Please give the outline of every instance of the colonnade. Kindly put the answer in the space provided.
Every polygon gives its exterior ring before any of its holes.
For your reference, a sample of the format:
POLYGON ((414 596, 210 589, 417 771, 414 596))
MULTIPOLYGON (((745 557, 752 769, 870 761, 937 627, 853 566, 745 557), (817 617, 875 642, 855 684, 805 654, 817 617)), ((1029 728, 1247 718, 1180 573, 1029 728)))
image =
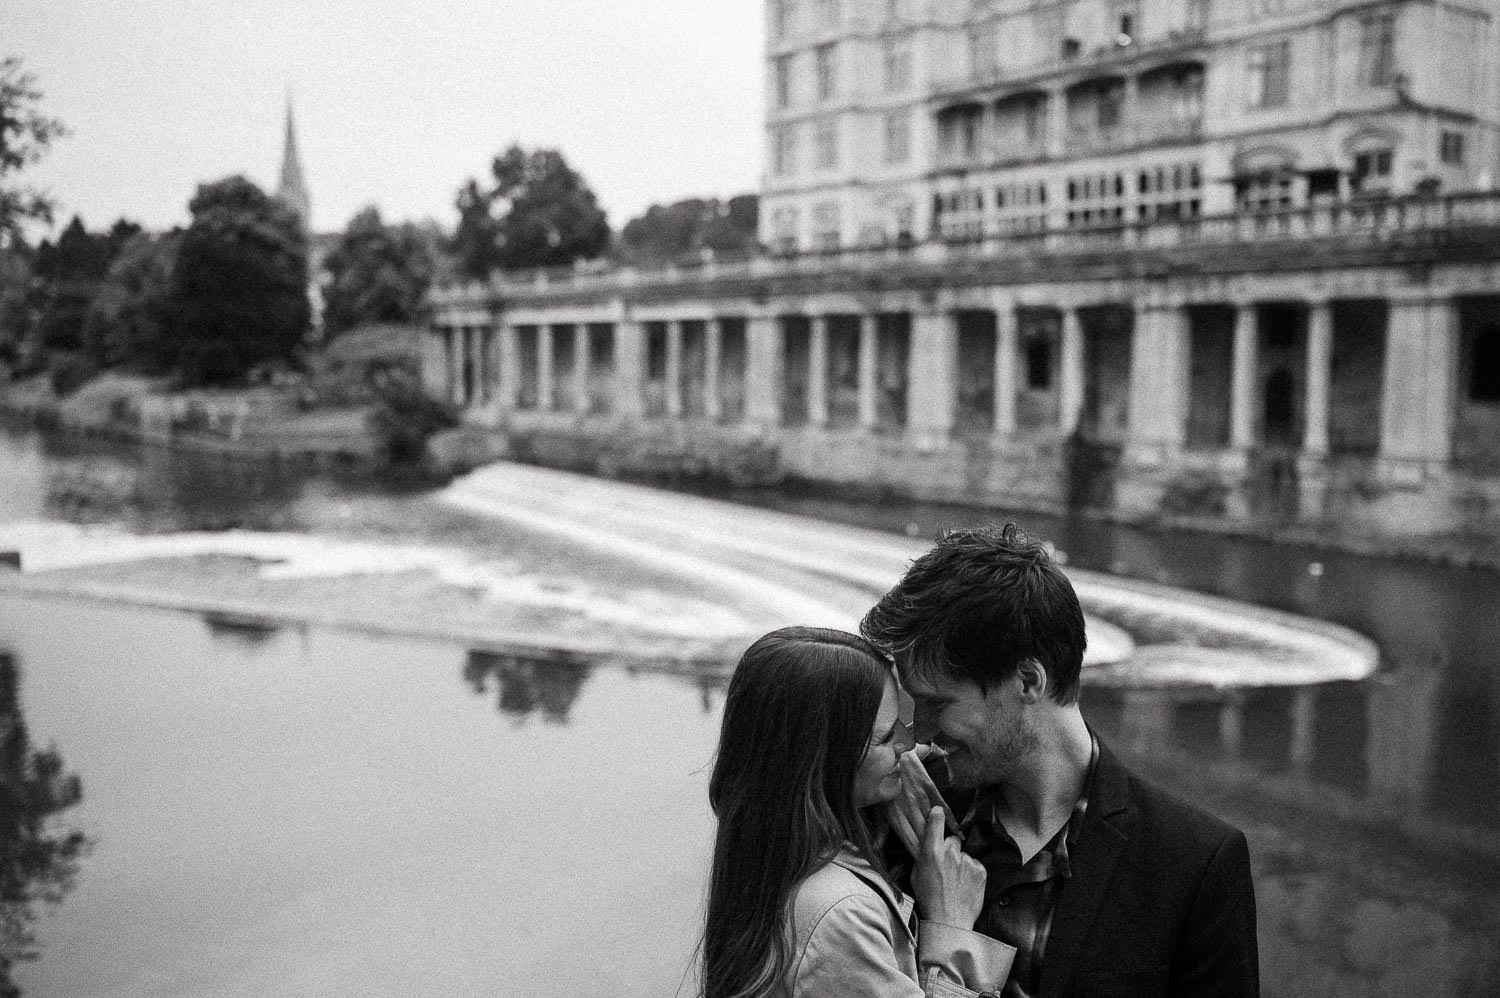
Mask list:
MULTIPOLYGON (((1122 444, 1147 457, 1193 447, 1245 452, 1266 445, 1269 397, 1267 351, 1293 369, 1296 439, 1278 441, 1306 458, 1323 459, 1339 449, 1331 431, 1336 298, 1120 303, 1037 304, 995 295, 983 302, 956 296, 941 307, 860 312, 835 306, 784 313, 746 303, 705 303, 699 316, 630 314, 626 309, 588 317, 542 314, 494 319, 440 315, 428 343, 429 390, 458 405, 507 413, 526 412, 747 424, 766 431, 795 426, 905 435, 929 447, 955 434, 959 407, 960 368, 975 356, 992 357, 984 372, 964 371, 961 377, 984 386, 992 408, 986 413, 964 412, 963 427, 979 426, 996 438, 1093 432, 1100 428, 1084 424, 1087 400, 1108 389, 1128 398, 1122 444), (1101 384, 1113 374, 1089 363, 1091 339, 1104 334, 1091 317, 1102 308, 1128 317, 1129 363, 1124 385, 1101 384), (1211 441, 1189 439, 1189 409, 1194 405, 1227 405, 1227 433, 1211 441), (1208 341, 1203 310, 1232 311, 1229 349, 1224 357, 1193 356, 1208 341), (850 327, 858 328, 852 366, 856 405, 834 419, 829 392, 848 389, 850 327), (1021 412, 1026 394, 1046 396, 1049 420, 1021 412), (1228 371, 1219 389, 1201 379, 1214 363, 1228 371), (971 351, 970 337, 993 336, 993 350, 971 351), (983 321, 960 328, 959 316, 978 312, 983 321), (843 330, 837 358, 831 354, 835 323, 843 330), (557 338, 573 340, 566 360, 558 353, 557 338), (1038 338, 1046 340, 1043 363, 1032 357, 1038 338), (565 384, 554 369, 557 362, 572 367, 565 384), (834 360, 844 375, 834 384, 834 360), (787 402, 794 388, 803 399, 787 402)), ((1442 462, 1450 457, 1457 335, 1454 302, 1429 296, 1383 300, 1384 329, 1340 327, 1340 335, 1359 338, 1359 348, 1383 351, 1370 411, 1379 421, 1379 456, 1409 462, 1442 462)))

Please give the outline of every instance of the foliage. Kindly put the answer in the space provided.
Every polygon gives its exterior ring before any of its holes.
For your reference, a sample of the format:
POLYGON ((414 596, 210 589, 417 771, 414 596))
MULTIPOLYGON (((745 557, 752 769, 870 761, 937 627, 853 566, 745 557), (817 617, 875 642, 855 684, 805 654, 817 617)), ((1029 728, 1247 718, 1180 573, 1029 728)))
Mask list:
POLYGON ((423 391, 419 377, 410 368, 394 368, 382 372, 376 379, 375 386, 379 401, 369 416, 370 429, 383 443, 387 459, 393 463, 413 463, 422 458, 427 440, 435 433, 458 425, 459 420, 454 407, 434 399, 423 391))
POLYGON ((295 359, 309 324, 306 238, 296 212, 243 177, 236 176, 201 186, 189 204, 192 220, 178 245, 169 298, 169 330, 178 345, 177 368, 184 381, 191 384, 228 384, 244 380, 255 368, 289 364, 295 359))
POLYGON ((484 187, 471 178, 460 190, 455 201, 460 217, 452 245, 461 272, 481 280, 494 270, 557 266, 597 257, 607 250, 611 236, 606 216, 586 182, 556 150, 540 149, 528 152, 513 144, 491 163, 492 186, 484 187))
POLYGON ((51 222, 53 202, 43 193, 33 188, 13 185, 11 177, 42 158, 54 140, 67 133, 60 121, 44 115, 39 108, 42 92, 36 87, 34 75, 25 71, 19 57, 10 56, 0 59, 0 248, 21 238, 21 224, 28 220, 51 222))
POLYGON ((50 383, 54 394, 61 398, 72 394, 99 374, 99 366, 88 354, 76 351, 60 351, 53 354, 50 359, 49 369, 50 383))
POLYGON ((666 205, 652 205, 641 215, 627 222, 621 231, 618 252, 623 260, 634 263, 663 262, 706 251, 718 254, 747 253, 755 249, 758 220, 758 196, 751 194, 734 197, 727 200, 693 198, 666 205))
POLYGON ((66 773, 61 755, 54 749, 36 750, 31 747, 19 700, 19 669, 12 655, 0 651, 0 996, 19 994, 9 972, 16 961, 36 959, 38 952, 32 927, 38 903, 58 904, 71 888, 81 860, 91 843, 80 831, 54 829, 55 817, 82 799, 81 780, 75 775, 66 773))
POLYGON ((175 360, 175 347, 169 323, 173 274, 181 232, 175 230, 158 236, 141 232, 124 245, 110 265, 91 302, 83 321, 83 344, 88 354, 102 366, 151 373, 165 373, 175 360))
POLYGON ((31 305, 35 318, 34 332, 42 351, 76 351, 84 348, 84 326, 91 302, 103 281, 114 258, 122 247, 142 232, 139 226, 122 218, 107 232, 89 233, 80 217, 74 216, 55 244, 44 240, 37 249, 33 264, 31 305))
POLYGON ((322 266, 328 277, 323 286, 325 330, 332 335, 369 323, 412 323, 418 318, 422 300, 433 279, 436 263, 436 233, 408 222, 389 226, 382 221, 378 208, 370 206, 357 213, 322 266))
POLYGON ((30 329, 28 301, 31 278, 33 252, 24 242, 18 241, 7 247, 0 247, 0 363, 13 367, 20 363, 21 347, 30 329))

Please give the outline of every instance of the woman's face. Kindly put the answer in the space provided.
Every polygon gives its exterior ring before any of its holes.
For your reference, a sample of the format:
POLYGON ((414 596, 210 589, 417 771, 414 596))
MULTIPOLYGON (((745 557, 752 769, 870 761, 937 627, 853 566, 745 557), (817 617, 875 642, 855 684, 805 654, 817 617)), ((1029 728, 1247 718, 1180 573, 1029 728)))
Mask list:
POLYGON ((913 747, 914 741, 910 729, 900 718, 898 691, 894 679, 888 675, 885 680, 884 691, 865 753, 855 774, 854 789, 855 805, 861 808, 894 800, 901 788, 897 767, 899 756, 913 747))

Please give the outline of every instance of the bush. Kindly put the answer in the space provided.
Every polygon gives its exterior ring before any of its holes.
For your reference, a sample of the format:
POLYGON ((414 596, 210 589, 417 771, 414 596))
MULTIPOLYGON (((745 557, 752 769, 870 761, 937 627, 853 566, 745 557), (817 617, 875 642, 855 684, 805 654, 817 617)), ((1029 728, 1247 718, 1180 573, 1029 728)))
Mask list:
POLYGON ((97 376, 100 372, 96 362, 85 354, 74 352, 54 354, 50 367, 50 383, 54 394, 60 398, 71 395, 97 376))
POLYGON ((430 397, 423 391, 418 378, 406 369, 396 368, 384 372, 375 382, 377 402, 368 418, 370 428, 380 441, 387 460, 394 464, 413 463, 422 460, 428 439, 435 433, 459 425, 458 415, 453 407, 430 397))

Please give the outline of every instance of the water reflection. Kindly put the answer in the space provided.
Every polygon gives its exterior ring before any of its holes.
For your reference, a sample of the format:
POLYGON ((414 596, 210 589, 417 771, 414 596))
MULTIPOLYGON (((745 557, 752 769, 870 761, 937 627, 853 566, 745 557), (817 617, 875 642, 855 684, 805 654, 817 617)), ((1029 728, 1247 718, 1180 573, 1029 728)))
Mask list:
POLYGON ((1369 681, 1214 691, 1092 688, 1086 703, 1091 720, 1128 754, 1148 761, 1176 757, 1217 765, 1277 796, 1313 803, 1337 799, 1348 813, 1369 824, 1391 823, 1429 829, 1423 834, 1439 834, 1446 825, 1480 825, 1497 857, 1500 852, 1500 784, 1493 690, 1467 692, 1462 705, 1452 702, 1452 676, 1435 662, 1404 662, 1369 681))
POLYGON ((476 694, 489 693, 492 680, 497 692, 497 710, 519 723, 537 713, 546 724, 566 724, 570 711, 593 667, 586 658, 561 652, 544 655, 469 649, 463 672, 464 678, 476 694))
POLYGON ((21 707, 19 662, 13 653, 0 649, 0 996, 21 994, 10 974, 15 961, 35 960, 41 953, 32 927, 42 906, 55 907, 72 888, 82 860, 92 843, 80 830, 57 827, 57 816, 82 801, 82 784, 78 775, 67 772, 57 748, 33 749, 21 707))
POLYGON ((239 645, 259 646, 273 638, 284 629, 285 624, 258 616, 216 611, 203 613, 201 617, 212 639, 239 645))

